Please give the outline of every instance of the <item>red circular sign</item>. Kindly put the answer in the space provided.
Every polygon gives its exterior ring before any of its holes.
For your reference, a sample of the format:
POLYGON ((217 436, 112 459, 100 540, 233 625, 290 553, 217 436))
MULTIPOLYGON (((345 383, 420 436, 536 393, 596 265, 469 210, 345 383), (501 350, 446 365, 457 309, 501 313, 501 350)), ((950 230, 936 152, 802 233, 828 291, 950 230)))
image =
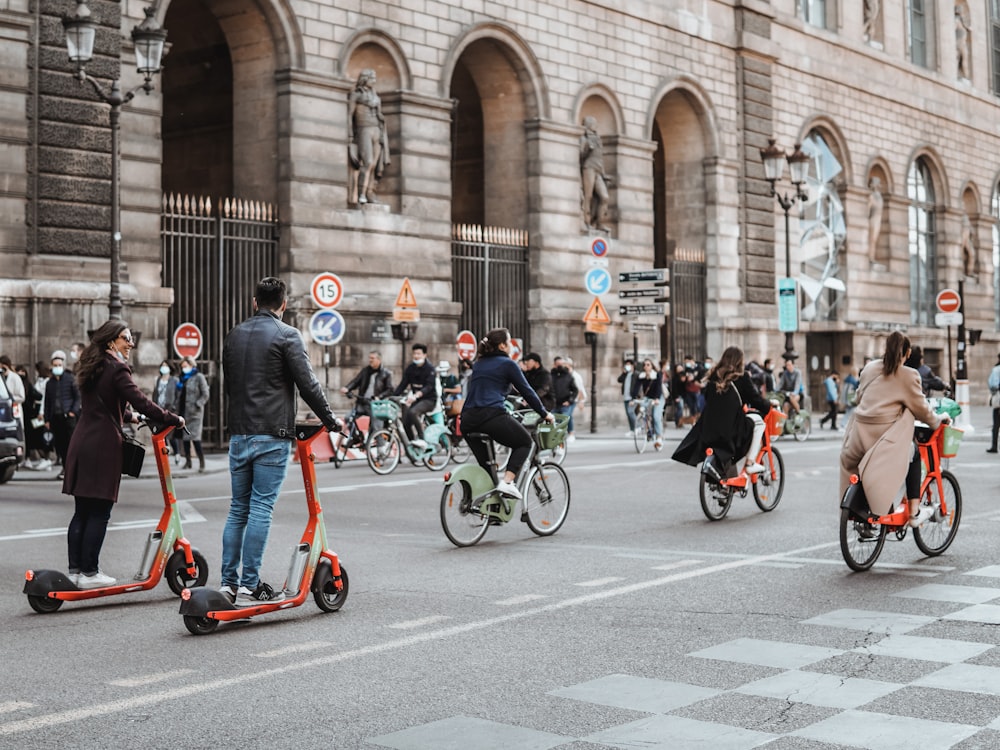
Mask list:
POLYGON ((337 306, 343 298, 343 285, 339 277, 335 274, 327 272, 319 274, 313 279, 311 286, 311 291, 312 297, 315 303, 322 308, 331 309, 337 306))
POLYGON ((519 338, 511 338, 512 344, 509 357, 516 362, 521 359, 523 348, 523 341, 519 338))
POLYGON ((474 335, 471 331, 463 330, 458 334, 456 342, 459 358, 463 360, 472 360, 475 356, 477 348, 477 343, 474 335))
POLYGON ((959 295, 956 291, 949 289, 945 289, 938 293, 936 300, 936 304, 939 311, 947 313, 957 312, 961 305, 961 299, 959 295))
POLYGON ((201 353, 203 346, 203 338, 202 333, 197 325, 189 323, 183 323, 175 330, 172 338, 174 349, 179 357, 190 357, 196 360, 201 353))

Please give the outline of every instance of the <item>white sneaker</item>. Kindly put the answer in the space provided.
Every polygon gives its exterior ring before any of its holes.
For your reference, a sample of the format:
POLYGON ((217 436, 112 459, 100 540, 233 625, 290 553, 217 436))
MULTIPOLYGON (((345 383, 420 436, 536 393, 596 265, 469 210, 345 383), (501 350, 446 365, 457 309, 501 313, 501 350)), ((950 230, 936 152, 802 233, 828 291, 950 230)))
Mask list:
POLYGON ((759 463, 753 462, 747 464, 745 469, 747 474, 758 474, 763 473, 766 469, 766 467, 759 463))
POLYGON ((67 576, 68 580, 75 586, 79 586, 80 572, 74 573, 68 573, 67 576))
POLYGON ((634 431, 632 430, 630 430, 625 433, 625 437, 633 437, 634 435, 634 431))
POLYGON ((909 521, 909 527, 918 527, 931 518, 934 514, 934 510, 932 507, 925 505, 921 505, 919 508, 918 513, 913 515, 909 521))
POLYGON ((426 450, 428 445, 426 441, 422 439, 415 439, 411 441, 411 445, 421 451, 426 450))
POLYGON ((569 434, 566 439, 566 441, 570 443, 575 441, 575 435, 571 434, 569 434))
POLYGON ((497 484, 496 489, 500 494, 517 499, 521 499, 522 495, 514 484, 502 480, 497 484))
POLYGON ((662 449, 663 445, 662 439, 658 438, 657 438, 654 443, 654 448, 658 451, 662 449))
POLYGON ((110 586, 116 583, 116 579, 107 575, 100 571, 92 575, 80 574, 76 587, 83 589, 89 589, 110 586))
POLYGON ((52 461, 48 459, 40 459, 35 466, 35 470, 42 471, 47 471, 51 469, 53 465, 52 461))

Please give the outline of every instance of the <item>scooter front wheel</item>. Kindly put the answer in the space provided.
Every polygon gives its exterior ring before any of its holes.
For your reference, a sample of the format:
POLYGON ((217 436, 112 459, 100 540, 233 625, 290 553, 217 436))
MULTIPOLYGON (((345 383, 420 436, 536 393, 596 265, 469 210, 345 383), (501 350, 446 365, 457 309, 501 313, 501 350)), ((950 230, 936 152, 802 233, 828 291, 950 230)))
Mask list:
POLYGON ((340 564, 340 579, 343 587, 338 591, 335 586, 336 579, 331 576, 313 591, 314 599, 318 607, 325 612, 335 612, 342 608, 348 596, 349 584, 348 575, 344 566, 340 564))
POLYGON ((209 634, 215 631, 219 624, 218 620, 190 615, 184 615, 184 623, 189 632, 195 635, 202 635, 209 634))
POLYGON ((63 600, 34 595, 27 595, 29 604, 35 612, 43 614, 54 612, 58 610, 63 605, 63 600))
POLYGON ((188 572, 183 548, 179 548, 174 551, 168 559, 164 574, 168 584, 173 593, 179 596, 184 589, 204 586, 208 577, 208 567, 206 559, 198 550, 192 548, 192 555, 196 568, 196 574, 193 578, 188 572))

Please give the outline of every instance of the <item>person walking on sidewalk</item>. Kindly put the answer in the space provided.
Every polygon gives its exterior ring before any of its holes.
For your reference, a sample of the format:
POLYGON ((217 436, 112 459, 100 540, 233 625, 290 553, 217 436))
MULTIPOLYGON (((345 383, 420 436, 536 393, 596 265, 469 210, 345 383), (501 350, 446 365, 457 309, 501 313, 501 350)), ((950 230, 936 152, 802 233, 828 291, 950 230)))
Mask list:
POLYGON ((198 369, 193 357, 186 357, 181 359, 181 375, 177 382, 178 397, 177 401, 178 413, 185 417, 187 424, 187 433, 183 439, 185 462, 183 469, 191 469, 191 446, 193 442, 199 462, 199 472, 205 472, 205 460, 202 444, 202 432, 205 406, 209 399, 209 386, 205 377, 198 369))
POLYGON ((987 453, 998 453, 998 432, 1000 432, 1000 354, 998 354, 998 361, 991 371, 988 377, 988 385, 990 394, 989 403, 992 413, 992 422, 991 443, 987 453))
POLYGON ((837 430, 837 418, 839 407, 839 376, 837 372, 831 370, 823 383, 825 391, 825 398, 828 410, 826 415, 820 421, 820 429, 828 420, 831 424, 831 430, 837 430))
POLYGON ((223 536, 221 592, 238 606, 251 606, 263 601, 282 600, 285 595, 260 580, 259 573, 268 539, 273 510, 285 478, 295 436, 296 414, 295 389, 330 432, 339 431, 341 426, 331 410, 325 394, 311 367, 299 330, 280 321, 287 304, 285 282, 273 277, 267 277, 258 282, 253 300, 255 314, 232 329, 225 339, 223 353, 224 382, 228 400, 227 422, 230 433, 229 456, 232 498, 223 536))

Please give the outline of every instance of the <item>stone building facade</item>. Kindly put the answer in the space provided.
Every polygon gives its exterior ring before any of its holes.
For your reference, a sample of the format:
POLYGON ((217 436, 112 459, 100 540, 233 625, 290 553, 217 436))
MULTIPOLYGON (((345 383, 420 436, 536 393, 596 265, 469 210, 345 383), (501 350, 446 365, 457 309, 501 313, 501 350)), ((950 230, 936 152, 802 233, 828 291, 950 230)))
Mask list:
MULTIPOLYGON (((972 381, 984 381, 998 342, 997 243, 1000 134, 996 130, 1000 74, 991 40, 1000 22, 986 0, 880 3, 874 18, 863 0, 422 0, 418 3, 365 0, 173 0, 156 4, 156 17, 168 31, 169 50, 152 96, 140 93, 123 111, 121 181, 125 319, 142 334, 136 362, 149 369, 170 353, 170 334, 181 309, 239 317, 253 288, 237 271, 222 284, 194 254, 172 272, 177 243, 166 222, 167 205, 200 205, 198 217, 223 213, 275 218, 273 269, 291 282, 290 321, 306 331, 313 311, 310 284, 318 272, 333 271, 343 279, 345 335, 335 347, 309 346, 332 389, 377 347, 397 372, 406 346, 383 340, 403 278, 409 278, 419 305, 418 339, 430 343, 432 359, 455 359, 454 337, 469 321, 511 325, 527 347, 547 357, 571 354, 586 373, 592 366, 581 318, 594 299, 584 286, 595 235, 582 228, 579 146, 584 116, 596 118, 610 191, 607 267, 611 274, 688 262, 701 267, 701 292, 688 300, 677 287, 670 313, 652 331, 626 332, 614 286, 602 299, 613 320, 596 344, 598 422, 623 421, 615 380, 623 354, 634 348, 659 358, 716 356, 730 343, 742 346, 750 359, 779 358, 784 342, 777 325, 776 280, 784 275, 786 240, 793 277, 799 278, 801 324, 795 340, 815 392, 829 367, 843 371, 880 352, 887 331, 900 327, 927 350, 929 363, 947 372, 946 330, 934 325, 933 298, 939 289, 964 287, 966 326, 983 332, 969 359, 972 381), (352 204, 347 103, 361 70, 375 70, 391 160, 378 183, 378 204, 352 204), (811 157, 809 198, 792 209, 789 234, 763 173, 760 152, 771 137, 789 151, 799 142, 811 157), (494 280, 462 275, 458 247, 484 233, 520 239, 487 262, 494 280), (878 178, 880 207, 869 219, 873 178, 878 178)), ((0 141, 0 348, 25 362, 44 358, 105 319, 108 292, 110 153, 107 107, 71 75, 60 19, 74 10, 70 0, 0 0, 0 141)), ((138 84, 129 32, 143 17, 141 4, 94 0, 88 5, 100 26, 91 75, 138 84)), ((197 320, 209 339, 221 339, 227 319, 197 320)), ((776 188, 793 192, 786 176, 776 188)))

